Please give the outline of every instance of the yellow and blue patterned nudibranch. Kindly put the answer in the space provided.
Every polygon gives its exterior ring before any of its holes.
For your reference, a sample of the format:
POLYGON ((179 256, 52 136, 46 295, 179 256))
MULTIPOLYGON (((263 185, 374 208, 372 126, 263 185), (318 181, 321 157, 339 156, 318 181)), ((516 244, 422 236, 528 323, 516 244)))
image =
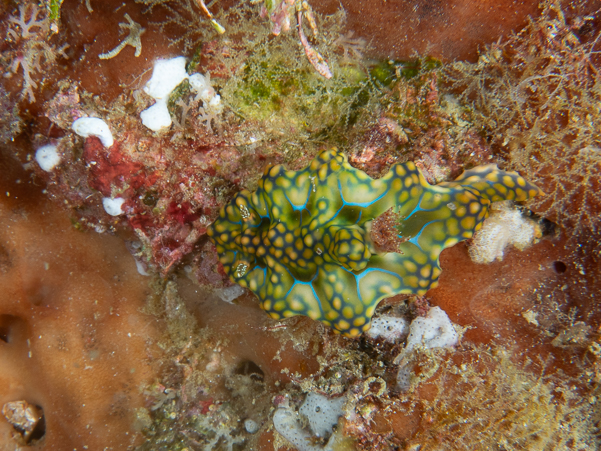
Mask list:
POLYGON ((305 170, 288 171, 281 165, 267 168, 255 192, 242 191, 221 210, 219 217, 209 229, 208 234, 216 246, 221 263, 231 280, 253 291, 259 298, 263 309, 274 319, 304 314, 348 336, 357 336, 368 329, 377 304, 383 299, 398 294, 424 294, 436 285, 440 273, 439 256, 442 250, 472 237, 488 215, 490 203, 503 200, 523 201, 540 193, 539 189, 516 173, 500 171, 495 165, 482 166, 466 171, 453 182, 430 185, 412 162, 393 165, 385 176, 377 180, 350 166, 345 155, 335 150, 328 150, 318 155, 305 170), (402 219, 399 230, 402 241, 398 253, 378 253, 370 244, 368 223, 394 206, 402 219))

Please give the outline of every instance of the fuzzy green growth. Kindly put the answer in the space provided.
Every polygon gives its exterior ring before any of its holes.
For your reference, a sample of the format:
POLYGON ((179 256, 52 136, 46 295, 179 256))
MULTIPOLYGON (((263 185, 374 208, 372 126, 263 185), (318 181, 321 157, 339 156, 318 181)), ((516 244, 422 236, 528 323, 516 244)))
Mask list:
POLYGON ((601 87, 596 46, 601 35, 597 27, 593 25, 594 17, 578 13, 588 8, 577 2, 570 6, 570 13, 575 19, 567 19, 559 2, 545 1, 542 5, 541 17, 530 21, 524 30, 499 44, 488 47, 475 64, 460 62, 454 63, 443 72, 445 81, 464 103, 472 106, 471 114, 474 124, 482 129, 487 138, 513 169, 528 173, 547 195, 544 199, 538 199, 532 204, 538 213, 558 223, 575 236, 582 236, 589 231, 598 229, 601 224, 601 133, 601 110, 601 87))

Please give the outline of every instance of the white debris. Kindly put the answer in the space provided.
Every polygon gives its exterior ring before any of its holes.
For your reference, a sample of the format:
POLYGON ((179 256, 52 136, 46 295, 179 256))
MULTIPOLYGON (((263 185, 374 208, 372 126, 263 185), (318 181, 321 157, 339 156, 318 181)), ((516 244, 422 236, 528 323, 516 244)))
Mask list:
POLYGON ((155 104, 141 112, 140 116, 142 120, 143 125, 154 131, 159 131, 170 127, 172 122, 167 105, 169 97, 175 88, 186 79, 189 81, 192 91, 196 92, 205 105, 210 105, 216 113, 220 113, 222 109, 220 98, 210 84, 210 78, 201 74, 188 75, 185 68, 186 64, 186 59, 183 56, 165 60, 158 59, 155 63, 152 76, 144 88, 145 92, 156 100, 155 104))
POLYGON ((146 264, 134 257, 136 265, 137 270, 140 275, 144 276, 148 276, 151 274, 146 270, 148 269, 146 264))
POLYGON ((60 162, 61 158, 57 150, 57 146, 50 144, 42 147, 37 150, 35 155, 35 159, 41 169, 47 172, 51 172, 60 162))
POLYGON ((413 381, 416 377, 414 373, 414 366, 412 360, 415 354, 415 350, 421 348, 430 349, 434 348, 451 347, 457 344, 459 340, 459 335, 445 312, 440 307, 433 307, 428 312, 426 317, 418 317, 411 322, 410 331, 405 348, 402 352, 395 360, 395 364, 400 364, 397 376, 397 387, 406 392, 411 386, 413 381))
POLYGON ((247 432, 251 434, 255 434, 259 430, 259 426, 256 421, 255 421, 251 419, 246 419, 244 422, 244 426, 247 432))
POLYGON ((453 346, 457 344, 459 337, 452 323, 445 312, 439 307, 432 307, 428 312, 426 317, 418 317, 411 322, 409 334, 404 352, 408 352, 417 346, 422 346, 426 349, 453 346))
POLYGON ((300 408, 298 413, 289 406, 287 402, 280 404, 274 415, 273 419, 275 430, 301 451, 329 451, 333 449, 332 430, 338 421, 339 417, 343 415, 342 408, 346 400, 345 396, 331 399, 316 393, 309 393, 300 408), (325 446, 315 445, 314 437, 330 438, 325 446), (308 420, 310 431, 304 430, 301 415, 308 420))
POLYGON ((510 202, 501 202, 493 204, 490 216, 485 221, 482 228, 474 235, 469 250, 470 258, 476 263, 490 263, 494 261, 503 259, 505 248, 512 245, 521 251, 534 243, 543 234, 538 223, 526 217, 510 202))
POLYGON ((216 290, 216 294, 220 297, 219 298, 225 302, 230 303, 234 300, 240 296, 245 292, 244 288, 237 284, 227 287, 221 289, 216 290))
POLYGON ((100 118, 88 117, 80 118, 73 122, 72 127, 73 131, 80 136, 86 138, 90 136, 95 136, 99 138, 105 148, 109 148, 113 145, 114 141, 112 134, 106 122, 100 118))
POLYGON ((372 339, 382 338, 389 342, 399 341, 405 338, 409 333, 409 322, 407 319, 390 315, 383 315, 372 319, 370 329, 365 333, 372 339))
POLYGON ((118 216, 124 213, 121 206, 125 203, 125 199, 119 197, 117 198, 103 198, 103 206, 106 212, 110 215, 114 216, 118 216))

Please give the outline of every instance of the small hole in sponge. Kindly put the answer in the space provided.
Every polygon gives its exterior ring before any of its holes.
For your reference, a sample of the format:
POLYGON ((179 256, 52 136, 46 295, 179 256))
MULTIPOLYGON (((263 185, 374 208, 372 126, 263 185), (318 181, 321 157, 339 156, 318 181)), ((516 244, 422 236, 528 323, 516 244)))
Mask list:
POLYGON ((245 360, 238 365, 235 371, 235 374, 243 375, 248 376, 257 381, 264 381, 264 373, 259 366, 255 363, 249 360, 245 360))
POLYGON ((15 327, 17 323, 21 322, 20 318, 10 315, 2 314, 4 315, 0 315, 0 340, 6 343, 11 343, 14 336, 15 327))
POLYGON ((42 439, 44 436, 46 431, 45 418, 43 414, 43 410, 40 406, 36 406, 39 410, 41 414, 41 417, 30 436, 30 441, 36 441, 42 439))
POLYGON ((553 267, 554 271, 558 274, 562 274, 566 272, 567 270, 567 266, 564 262, 560 261, 554 261, 553 263, 553 267))

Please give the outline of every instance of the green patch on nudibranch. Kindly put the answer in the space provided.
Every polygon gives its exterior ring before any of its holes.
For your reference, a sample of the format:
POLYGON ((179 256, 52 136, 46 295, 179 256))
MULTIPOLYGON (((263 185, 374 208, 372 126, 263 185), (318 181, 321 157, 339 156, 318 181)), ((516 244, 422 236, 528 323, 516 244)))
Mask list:
POLYGON ((516 173, 500 171, 495 165, 481 166, 465 172, 453 182, 430 185, 412 162, 393 165, 385 176, 376 180, 349 165, 344 154, 332 149, 319 154, 305 170, 288 171, 281 165, 267 168, 254 194, 244 190, 221 210, 219 217, 209 229, 208 234, 215 244, 225 271, 233 281, 253 291, 260 299, 262 308, 274 319, 304 314, 348 336, 356 336, 368 329, 377 304, 383 299, 401 293, 422 295, 435 286, 440 273, 439 258, 441 251, 471 237, 487 216, 491 202, 505 200, 523 201, 539 193, 538 189, 516 173), (366 227, 368 223, 394 206, 402 219, 399 231, 404 240, 395 253, 378 253, 371 245, 366 227))

